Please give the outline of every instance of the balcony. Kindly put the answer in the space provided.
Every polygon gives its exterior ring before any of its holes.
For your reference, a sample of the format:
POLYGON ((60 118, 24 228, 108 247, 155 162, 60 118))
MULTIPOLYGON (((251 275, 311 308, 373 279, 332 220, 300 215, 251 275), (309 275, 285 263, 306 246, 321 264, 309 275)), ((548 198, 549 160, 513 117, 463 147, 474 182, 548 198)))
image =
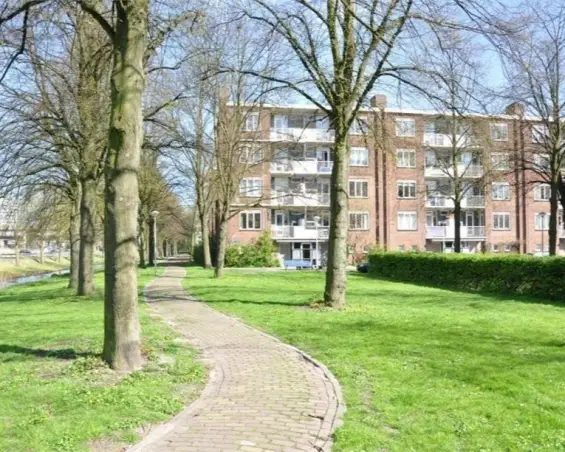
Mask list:
POLYGON ((306 207, 329 206, 330 202, 330 198, 329 193, 323 193, 315 191, 313 192, 297 193, 275 190, 273 193, 273 197, 271 203, 272 206, 285 206, 306 207))
POLYGON ((335 138, 335 132, 332 130, 309 128, 279 128, 270 130, 270 140, 275 141, 309 142, 334 142, 335 138))
POLYGON ((271 173, 276 174, 331 174, 333 166, 333 162, 329 161, 303 160, 294 160, 286 159, 271 163, 271 173))
MULTIPOLYGON (((425 177, 428 178, 447 178, 445 177, 454 178, 454 173, 453 167, 448 163, 441 166, 431 163, 426 165, 425 170, 425 177)), ((482 165, 475 165, 457 164, 457 174, 464 178, 477 178, 483 176, 484 170, 482 165)))
MULTIPOLYGON (((445 196, 437 195, 432 196, 428 196, 426 199, 426 207, 437 207, 449 209, 454 209, 454 204, 453 199, 445 196)), ((485 206, 485 196, 467 196, 461 200, 461 208, 479 208, 485 206)))
POLYGON ((423 133, 423 144, 427 146, 434 147, 452 147, 454 144, 459 148, 472 145, 473 141, 469 135, 465 134, 455 135, 455 143, 453 142, 451 134, 431 133, 423 133))
MULTIPOLYGON (((426 239, 447 239, 452 240, 455 236, 455 230, 454 225, 450 225, 446 226, 426 226, 426 239)), ((485 226, 461 226, 460 230, 462 239, 470 239, 472 238, 481 239, 485 238, 485 226)))
POLYGON ((329 229, 325 227, 316 229, 315 227, 301 225, 299 226, 282 226, 272 225, 272 237, 279 240, 282 239, 311 240, 321 239, 322 240, 327 240, 329 235, 329 229))

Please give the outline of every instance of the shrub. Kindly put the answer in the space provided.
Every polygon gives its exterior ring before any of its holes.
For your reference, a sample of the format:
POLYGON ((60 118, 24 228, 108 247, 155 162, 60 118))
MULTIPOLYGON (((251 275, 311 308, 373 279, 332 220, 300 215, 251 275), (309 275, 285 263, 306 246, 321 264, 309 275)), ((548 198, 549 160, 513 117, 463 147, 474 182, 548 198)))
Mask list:
POLYGON ((278 267, 280 263, 275 255, 279 250, 273 241, 269 232, 265 231, 258 239, 255 244, 241 245, 232 245, 227 248, 225 264, 226 267, 278 267))
POLYGON ((406 282, 414 282, 434 286, 474 291, 485 291, 502 294, 524 294, 554 300, 565 301, 565 294, 563 283, 565 279, 565 259, 560 257, 544 258, 516 255, 497 256, 489 255, 465 255, 430 253, 395 253, 373 252, 369 258, 372 274, 406 282))

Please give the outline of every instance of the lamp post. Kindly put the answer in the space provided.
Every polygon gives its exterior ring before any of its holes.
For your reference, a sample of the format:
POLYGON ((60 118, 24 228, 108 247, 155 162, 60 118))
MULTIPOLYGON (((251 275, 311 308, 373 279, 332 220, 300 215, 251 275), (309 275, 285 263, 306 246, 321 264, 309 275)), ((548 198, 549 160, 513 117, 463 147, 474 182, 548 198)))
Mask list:
POLYGON ((157 210, 153 210, 150 214, 153 219, 153 245, 152 243, 153 249, 153 260, 155 276, 157 273, 157 249, 158 251, 157 244, 157 217, 159 213, 157 210))
POLYGON ((319 261, 320 263, 319 241, 318 243, 319 231, 319 226, 320 216, 314 216, 315 225, 316 231, 316 269, 320 268, 319 261))
POLYGON ((541 223, 541 256, 544 256, 544 239, 545 221, 546 215, 545 211, 540 213, 541 223))

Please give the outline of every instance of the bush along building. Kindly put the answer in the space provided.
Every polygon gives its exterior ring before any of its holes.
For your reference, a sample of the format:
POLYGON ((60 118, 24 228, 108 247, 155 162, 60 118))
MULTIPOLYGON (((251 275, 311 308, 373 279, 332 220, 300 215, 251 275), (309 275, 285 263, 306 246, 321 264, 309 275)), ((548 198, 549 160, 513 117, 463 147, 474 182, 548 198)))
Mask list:
MULTIPOLYGON (((351 262, 362 260, 372 247, 386 250, 476 253, 480 252, 548 254, 551 188, 543 177, 548 165, 543 143, 544 128, 538 118, 525 116, 521 105, 513 104, 501 115, 464 115, 442 112, 387 108, 385 95, 371 98, 371 107, 361 110, 350 131, 349 202, 348 250, 351 262)), ((265 105, 250 107, 242 124, 245 150, 239 157, 248 170, 242 174, 228 229, 228 243, 254 243, 264 230, 269 231, 276 242, 282 262, 289 264, 308 263, 313 266, 325 265, 328 237, 333 134, 329 121, 314 105, 265 105)), ((556 254, 565 254, 565 231, 559 206, 556 236, 556 254)), ((232 108, 228 102, 223 108, 232 108)))

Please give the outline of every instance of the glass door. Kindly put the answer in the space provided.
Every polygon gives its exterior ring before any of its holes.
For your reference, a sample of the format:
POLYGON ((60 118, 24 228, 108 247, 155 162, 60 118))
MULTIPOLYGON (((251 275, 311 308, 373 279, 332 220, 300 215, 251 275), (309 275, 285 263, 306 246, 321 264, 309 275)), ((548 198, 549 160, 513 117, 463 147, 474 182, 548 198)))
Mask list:
POLYGON ((318 184, 318 190, 319 202, 322 204, 329 204, 330 200, 330 185, 329 181, 319 181, 318 184))

